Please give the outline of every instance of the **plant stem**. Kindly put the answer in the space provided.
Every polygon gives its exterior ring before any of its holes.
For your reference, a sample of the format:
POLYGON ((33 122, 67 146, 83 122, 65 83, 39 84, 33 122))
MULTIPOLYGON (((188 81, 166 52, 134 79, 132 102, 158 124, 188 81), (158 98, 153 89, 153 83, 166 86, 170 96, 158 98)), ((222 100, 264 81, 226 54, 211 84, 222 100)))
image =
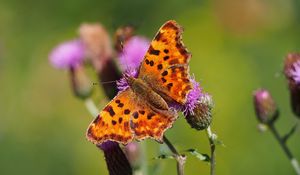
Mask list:
POLYGON ((140 145, 141 151, 141 155, 142 153, 141 158, 142 163, 141 161, 141 167, 142 175, 146 175, 148 174, 147 157, 146 152, 147 148, 146 146, 146 142, 142 142, 140 145))
POLYGON ((95 118, 96 117, 97 117, 99 111, 98 110, 98 109, 94 103, 91 98, 87 98, 84 102, 85 102, 85 105, 90 114, 95 118))
POLYGON ((278 132, 273 123, 272 123, 268 125, 269 128, 275 137, 276 139, 279 143, 284 152, 290 161, 292 166, 293 166, 294 169, 297 174, 298 175, 300 175, 300 167, 298 162, 297 159, 295 159, 293 155, 286 144, 286 143, 280 136, 278 132))
POLYGON ((206 130, 206 131, 208 138, 210 146, 211 151, 210 166, 210 175, 215 175, 215 164, 216 166, 215 157, 215 148, 216 146, 214 140, 214 138, 215 140, 214 135, 211 130, 210 125, 206 130))
POLYGON ((180 155, 176 149, 168 139, 164 136, 163 135, 163 140, 165 144, 166 144, 173 154, 173 155, 177 162, 177 174, 180 175, 184 175, 184 165, 186 160, 186 156, 184 155, 180 155))

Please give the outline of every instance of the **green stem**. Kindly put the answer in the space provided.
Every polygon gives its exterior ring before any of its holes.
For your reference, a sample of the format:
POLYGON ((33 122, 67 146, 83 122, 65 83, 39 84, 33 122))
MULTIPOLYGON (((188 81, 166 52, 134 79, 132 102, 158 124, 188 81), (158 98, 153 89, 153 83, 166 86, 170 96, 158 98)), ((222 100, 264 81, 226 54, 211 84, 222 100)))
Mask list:
POLYGON ((95 116, 96 118, 99 112, 97 107, 91 98, 88 98, 84 100, 85 104, 85 105, 90 114, 95 118, 95 116))
POLYGON ((146 142, 142 142, 140 145, 142 157, 141 158, 141 162, 142 160, 141 165, 141 170, 143 175, 147 175, 148 174, 147 157, 146 152, 147 148, 146 146, 146 142))
POLYGON ((210 125, 206 130, 206 131, 208 138, 210 146, 211 153, 210 160, 210 175, 215 175, 215 164, 216 166, 215 157, 215 148, 216 146, 214 141, 215 137, 211 130, 210 125))
POLYGON ((180 175, 184 175, 184 165, 186 160, 186 156, 182 155, 179 154, 179 153, 169 140, 164 136, 163 135, 163 140, 165 144, 166 144, 173 154, 173 155, 177 162, 177 174, 180 175))
POLYGON ((296 160, 290 150, 286 144, 286 143, 280 136, 278 132, 273 123, 270 123, 268 126, 270 130, 273 134, 283 150, 285 154, 288 158, 290 160, 291 164, 292 165, 294 169, 297 174, 298 175, 300 175, 300 167, 298 162, 297 159, 296 160))

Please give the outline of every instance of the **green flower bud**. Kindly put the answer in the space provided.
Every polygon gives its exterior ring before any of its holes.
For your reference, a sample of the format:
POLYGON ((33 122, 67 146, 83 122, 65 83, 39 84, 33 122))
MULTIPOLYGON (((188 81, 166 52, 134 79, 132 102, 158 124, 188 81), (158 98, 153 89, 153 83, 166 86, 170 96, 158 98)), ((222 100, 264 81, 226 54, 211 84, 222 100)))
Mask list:
POLYGON ((70 68, 70 74, 72 86, 73 91, 75 95, 76 96, 82 99, 85 99, 89 97, 92 93, 92 87, 90 79, 87 76, 82 65, 78 65, 78 66, 70 68))
POLYGON ((198 102, 192 112, 186 112, 185 114, 187 122, 189 123, 191 127, 196 129, 197 130, 202 130, 207 129, 210 125, 212 121, 212 116, 213 102, 211 96, 207 94, 203 94, 200 98, 198 102))

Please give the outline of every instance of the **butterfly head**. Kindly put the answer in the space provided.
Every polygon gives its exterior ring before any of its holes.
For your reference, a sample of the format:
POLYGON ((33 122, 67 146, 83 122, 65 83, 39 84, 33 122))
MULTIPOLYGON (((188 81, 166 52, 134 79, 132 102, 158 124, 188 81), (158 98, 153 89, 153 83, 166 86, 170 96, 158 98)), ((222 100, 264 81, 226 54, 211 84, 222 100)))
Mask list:
POLYGON ((127 83, 131 88, 134 83, 136 79, 137 78, 135 78, 132 76, 128 74, 124 74, 124 77, 127 83))

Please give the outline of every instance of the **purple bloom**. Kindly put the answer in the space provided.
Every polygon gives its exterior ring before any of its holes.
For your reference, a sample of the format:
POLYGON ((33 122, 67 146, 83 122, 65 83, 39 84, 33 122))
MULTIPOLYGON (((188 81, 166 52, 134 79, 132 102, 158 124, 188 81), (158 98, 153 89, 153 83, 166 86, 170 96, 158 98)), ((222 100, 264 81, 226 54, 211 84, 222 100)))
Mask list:
POLYGON ((125 77, 128 76, 132 77, 137 78, 138 74, 138 73, 137 69, 127 69, 129 70, 125 71, 124 75, 121 79, 117 81, 117 87, 119 91, 122 91, 128 88, 129 87, 128 82, 127 82, 125 77))
POLYGON ((68 41, 60 44, 52 50, 52 51, 49 56, 49 60, 52 65, 56 68, 60 69, 64 69, 72 67, 75 67, 81 63, 82 63, 83 60, 85 55, 84 54, 84 48, 83 43, 79 40, 71 40, 73 41, 68 41))
POLYGON ((150 42, 146 38, 138 36, 134 36, 128 40, 124 46, 123 51, 119 56, 120 65, 123 71, 127 70, 128 69, 134 69, 138 68, 149 47, 150 42))
POLYGON ((296 61, 298 62, 293 63, 293 68, 295 69, 290 69, 290 72, 289 72, 291 76, 296 83, 296 84, 300 84, 300 61, 296 61))
POLYGON ((199 83, 193 78, 192 77, 191 81, 193 85, 193 89, 188 93, 187 98, 186 104, 184 106, 183 112, 186 113, 193 113, 194 110, 197 105, 198 102, 199 104, 199 101, 203 94, 202 95, 202 90, 199 83))

